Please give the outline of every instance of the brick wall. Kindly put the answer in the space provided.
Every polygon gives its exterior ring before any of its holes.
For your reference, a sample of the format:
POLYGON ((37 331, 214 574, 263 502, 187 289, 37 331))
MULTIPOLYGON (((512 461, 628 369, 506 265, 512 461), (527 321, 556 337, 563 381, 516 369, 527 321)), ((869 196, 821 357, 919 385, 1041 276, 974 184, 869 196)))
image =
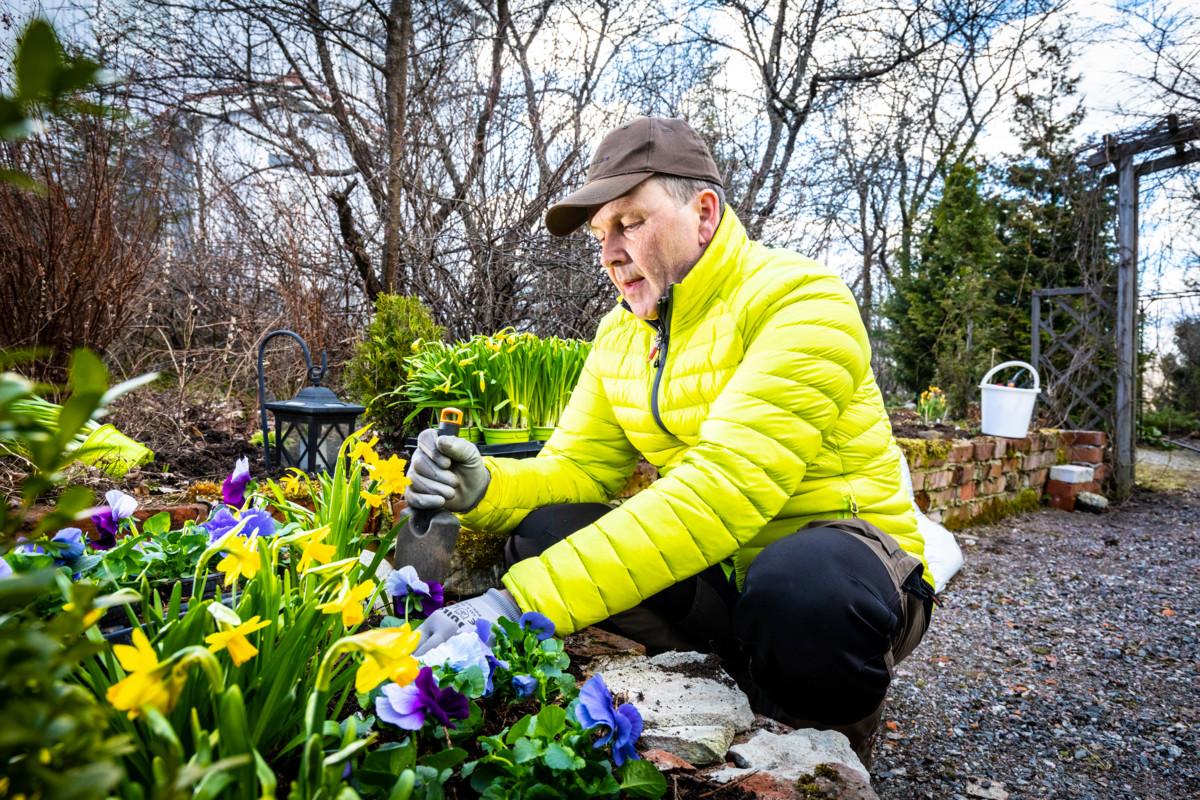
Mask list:
MULTIPOLYGON (((951 529, 958 529, 977 522, 990 522, 1017 511, 1028 510, 1039 505, 1048 488, 1050 468, 1057 464, 1083 464, 1095 468, 1095 480, 1088 484, 1076 484, 1074 490, 1099 491, 1111 470, 1105 462, 1106 433, 1094 431, 1065 431, 1044 428, 1021 439, 981 436, 970 439, 947 440, 897 439, 908 458, 917 505, 932 519, 951 529)), ((1060 493, 1051 492, 1052 502, 1057 504, 1060 493)))

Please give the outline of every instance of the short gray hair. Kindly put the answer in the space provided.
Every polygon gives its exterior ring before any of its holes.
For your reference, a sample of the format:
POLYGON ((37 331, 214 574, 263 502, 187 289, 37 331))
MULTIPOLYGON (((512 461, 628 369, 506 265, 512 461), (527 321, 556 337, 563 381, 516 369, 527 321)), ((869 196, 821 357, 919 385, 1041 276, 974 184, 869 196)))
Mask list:
POLYGON ((722 185, 709 181, 666 174, 656 174, 652 179, 657 181, 678 204, 682 205, 690 202, 703 191, 710 190, 718 196, 718 213, 723 212, 725 201, 725 193, 722 185))

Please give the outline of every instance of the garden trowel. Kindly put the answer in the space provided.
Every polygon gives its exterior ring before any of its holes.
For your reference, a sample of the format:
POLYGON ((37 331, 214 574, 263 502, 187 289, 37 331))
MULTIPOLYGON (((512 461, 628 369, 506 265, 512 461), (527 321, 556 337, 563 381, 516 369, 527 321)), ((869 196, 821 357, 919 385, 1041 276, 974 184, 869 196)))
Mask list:
MULTIPOLYGON (((460 529, 459 521, 453 513, 444 510, 438 511, 409 509, 409 514, 396 539, 393 563, 398 568, 409 565, 414 567, 419 577, 425 581, 436 581, 444 584, 449 574, 451 559, 460 529)), ((446 408, 441 411, 438 429, 438 436, 452 436, 458 434, 464 414, 457 408, 446 408)))

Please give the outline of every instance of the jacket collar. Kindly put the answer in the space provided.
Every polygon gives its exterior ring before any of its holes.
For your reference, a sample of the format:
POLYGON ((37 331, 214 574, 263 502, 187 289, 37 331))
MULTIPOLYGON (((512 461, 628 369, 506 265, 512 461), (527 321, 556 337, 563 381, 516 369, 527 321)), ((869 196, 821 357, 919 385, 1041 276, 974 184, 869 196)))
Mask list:
POLYGON ((711 241, 695 265, 672 290, 671 326, 690 326, 700 317, 705 315, 713 299, 725 282, 740 272, 738 267, 749 241, 744 227, 730 206, 726 205, 720 222, 711 241))

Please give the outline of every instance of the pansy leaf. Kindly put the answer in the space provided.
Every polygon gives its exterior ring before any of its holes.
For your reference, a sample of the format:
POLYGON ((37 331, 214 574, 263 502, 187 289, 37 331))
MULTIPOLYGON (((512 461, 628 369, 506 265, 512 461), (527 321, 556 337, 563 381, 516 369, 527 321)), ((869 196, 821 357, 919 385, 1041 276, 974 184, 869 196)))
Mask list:
POLYGON ((546 749, 543 760, 548 767, 555 770, 579 770, 585 765, 585 761, 557 742, 552 742, 546 749))
POLYGON ((629 760, 617 771, 621 782, 619 787, 627 797, 660 798, 666 791, 667 786, 665 778, 657 768, 645 760, 629 760))
POLYGON ((145 520, 142 527, 143 533, 157 536, 165 534, 170 531, 171 525, 171 517, 169 512, 164 511, 156 514, 145 520))
POLYGON ((522 737, 516 741, 513 747, 514 763, 521 764, 526 763, 539 757, 542 753, 542 744, 538 740, 522 737))
POLYGON ((546 739, 551 739, 562 731, 566 717, 566 712, 562 707, 551 705, 543 708, 537 715, 537 721, 534 731, 534 735, 546 739))
POLYGON ((466 750, 457 747, 444 749, 421 757, 418 761, 421 765, 432 767, 440 772, 444 770, 451 769, 466 760, 468 754, 466 750))

